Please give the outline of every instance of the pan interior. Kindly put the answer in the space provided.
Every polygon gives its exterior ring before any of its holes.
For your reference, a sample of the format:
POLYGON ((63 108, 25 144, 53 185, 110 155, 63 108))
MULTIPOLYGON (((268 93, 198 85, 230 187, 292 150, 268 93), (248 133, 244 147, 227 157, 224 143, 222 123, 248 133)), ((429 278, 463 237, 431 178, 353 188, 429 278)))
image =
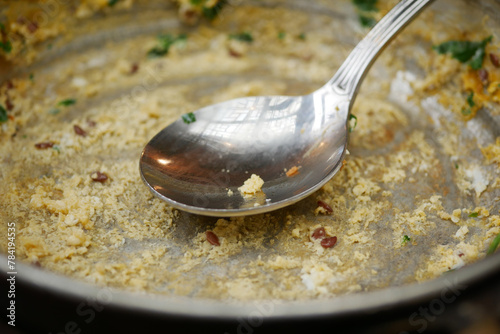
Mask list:
MULTIPOLYGON (((467 5, 465 1, 437 1, 401 34, 376 62, 363 84, 352 112, 349 154, 341 171, 321 189, 301 202, 269 214, 221 219, 198 216, 175 210, 153 196, 142 183, 137 167, 141 149, 155 133, 186 113, 212 103, 249 95, 304 95, 326 83, 367 29, 359 24, 359 15, 366 15, 349 2, 255 1, 226 6, 213 21, 203 17, 194 25, 185 24, 185 4, 153 2, 135 4, 124 3, 112 8, 86 8, 94 14, 83 15, 85 8, 61 7, 55 17, 65 29, 58 30, 52 21, 36 29, 41 41, 25 51, 3 75, 0 103, 11 117, 1 124, 0 136, 0 230, 2 251, 8 253, 8 223, 16 223, 16 256, 24 262, 93 285, 164 296, 229 302, 325 300, 425 282, 484 258, 491 241, 500 232, 499 203, 499 94, 493 84, 500 80, 500 70, 489 55, 500 53, 496 36, 486 46, 483 68, 489 72, 488 84, 479 81, 481 92, 476 93, 478 72, 447 55, 439 55, 431 46, 450 40, 480 41, 491 35, 500 20, 484 19, 484 8, 500 9, 495 1, 482 1, 467 5), (336 236, 338 241, 332 249, 321 246, 322 239, 336 236), (207 231, 218 236, 219 246, 207 241, 207 231), (166 44, 170 40, 168 52, 151 57, 166 44), (325 237, 314 238, 317 228, 325 229, 325 237), (66 22, 64 13, 83 16, 66 22), (60 34, 43 40, 42 34, 60 34)), ((383 1, 377 11, 367 13, 377 20, 396 1, 383 1)), ((229 165, 220 174, 232 173, 229 165)), ((13 5, 11 11, 25 10, 13 5)), ((15 14, 5 11, 7 19, 15 14)))

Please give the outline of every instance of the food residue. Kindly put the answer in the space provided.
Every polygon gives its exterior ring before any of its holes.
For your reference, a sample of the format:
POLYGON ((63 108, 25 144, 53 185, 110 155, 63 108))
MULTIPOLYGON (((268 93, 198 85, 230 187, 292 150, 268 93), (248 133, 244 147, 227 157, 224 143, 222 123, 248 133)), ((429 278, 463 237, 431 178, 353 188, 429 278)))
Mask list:
POLYGON ((292 177, 298 174, 299 172, 299 167, 295 166, 292 167, 288 170, 286 172, 286 176, 288 177, 292 177))
POLYGON ((261 177, 255 174, 252 174, 250 178, 246 180, 242 186, 238 188, 238 189, 244 197, 251 197, 251 196, 256 194, 261 191, 264 182, 261 177))

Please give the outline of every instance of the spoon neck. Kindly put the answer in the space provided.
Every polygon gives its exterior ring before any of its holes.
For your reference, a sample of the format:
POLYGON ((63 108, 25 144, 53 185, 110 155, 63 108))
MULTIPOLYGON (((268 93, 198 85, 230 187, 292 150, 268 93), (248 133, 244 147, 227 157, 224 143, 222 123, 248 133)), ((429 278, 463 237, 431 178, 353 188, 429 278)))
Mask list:
POLYGON ((347 95, 350 100, 354 100, 360 85, 370 67, 381 52, 396 35, 424 9, 429 4, 434 0, 402 0, 381 19, 365 37, 354 49, 340 67, 333 78, 326 84, 332 87, 338 94, 347 95))

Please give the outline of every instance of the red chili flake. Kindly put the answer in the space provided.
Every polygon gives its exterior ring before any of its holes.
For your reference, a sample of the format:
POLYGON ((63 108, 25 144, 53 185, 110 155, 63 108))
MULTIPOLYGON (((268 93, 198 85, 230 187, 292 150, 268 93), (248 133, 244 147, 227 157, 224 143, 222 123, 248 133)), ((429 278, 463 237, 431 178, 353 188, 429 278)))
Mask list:
POLYGON ((74 132, 78 135, 84 137, 88 136, 87 135, 86 131, 85 131, 79 126, 78 125, 74 125, 74 132))
POLYGON ((490 59, 493 65, 498 68, 499 66, 500 68, 500 58, 495 54, 491 53, 490 54, 489 53, 490 59))
POLYGON ((7 116, 9 120, 14 121, 14 119, 15 119, 13 115, 9 115, 7 116))
POLYGON ((328 212, 331 213, 333 212, 333 210, 328 204, 321 200, 318 200, 317 204, 323 208, 328 212))
POLYGON ((220 244, 219 240, 217 236, 214 232, 210 231, 206 231, 206 238, 209 243, 215 246, 220 246, 220 244))
POLYGON ((485 85, 487 84, 489 75, 488 71, 486 69, 482 68, 477 71, 478 76, 482 83, 485 85))
POLYGON ((131 67, 130 74, 133 74, 137 72, 139 68, 139 65, 137 63, 133 63, 131 67))
POLYGON ((14 86, 11 80, 9 80, 6 82, 6 86, 8 90, 11 89, 15 88, 14 87, 14 86))
POLYGON ((458 256, 460 257, 464 256, 464 253, 459 253, 458 256))
POLYGON ((312 235, 312 238, 315 239, 321 239, 325 237, 326 236, 326 232, 324 228, 325 227, 318 227, 320 228, 315 229, 312 235))
POLYGON ((236 58, 240 58, 242 55, 242 54, 232 49, 229 49, 229 55, 236 58))
POLYGON ((335 236, 333 237, 323 238, 325 239, 321 240, 321 246, 324 248, 329 248, 333 247, 336 243, 337 241, 337 237, 335 236))
POLYGON ((187 20, 192 19, 197 15, 196 11, 192 10, 188 10, 184 11, 183 15, 187 20))
POLYGON ((17 22, 20 24, 24 24, 28 22, 26 18, 24 16, 20 16, 17 18, 17 22))
POLYGON ((96 182, 104 183, 107 179, 108 181, 108 175, 104 173, 98 171, 91 173, 91 179, 96 182))
POLYGON ((13 110, 14 106, 11 101, 9 97, 7 96, 5 103, 6 109, 9 111, 13 110))
POLYGON ((52 148, 54 145, 54 143, 49 141, 48 142, 44 142, 36 143, 35 146, 37 149, 45 149, 52 148))
POLYGON ((27 27, 30 32, 30 33, 34 33, 39 28, 37 24, 38 23, 33 22, 29 22, 27 26, 27 27))

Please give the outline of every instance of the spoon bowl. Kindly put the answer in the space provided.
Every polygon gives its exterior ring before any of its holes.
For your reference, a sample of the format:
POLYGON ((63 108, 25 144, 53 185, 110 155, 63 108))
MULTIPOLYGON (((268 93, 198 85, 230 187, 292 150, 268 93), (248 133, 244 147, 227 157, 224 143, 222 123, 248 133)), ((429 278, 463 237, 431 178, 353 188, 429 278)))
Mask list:
POLYGON ((241 98, 205 107, 186 115, 159 132, 145 147, 140 158, 140 172, 143 180, 155 195, 182 210, 202 215, 222 217, 256 214, 278 209, 297 202, 317 190, 335 175, 342 167, 348 141, 348 123, 350 110, 360 84, 370 66, 388 42, 432 0, 403 0, 396 5, 367 35, 354 49, 330 81, 312 94, 301 96, 266 96, 241 98), (264 181, 261 190, 253 194, 243 194, 238 190, 254 173, 264 181))

